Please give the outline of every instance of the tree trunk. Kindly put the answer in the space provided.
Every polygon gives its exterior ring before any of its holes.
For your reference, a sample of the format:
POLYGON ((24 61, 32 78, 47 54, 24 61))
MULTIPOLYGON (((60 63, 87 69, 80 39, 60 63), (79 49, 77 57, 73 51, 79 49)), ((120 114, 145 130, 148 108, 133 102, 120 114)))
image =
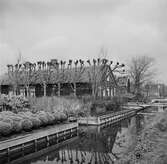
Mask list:
POLYGON ((76 83, 74 83, 74 96, 76 96, 76 83))
POLYGON ((44 97, 46 97, 46 83, 43 84, 44 90, 44 97))
POLYGON ((30 95, 29 90, 29 86, 26 86, 27 97, 31 96, 30 95))
POLYGON ((96 90, 95 92, 96 89, 94 84, 92 84, 92 96, 94 101, 96 98, 96 90))
POLYGON ((16 97, 17 93, 17 86, 14 86, 13 89, 13 95, 15 95, 16 97))
POLYGON ((58 96, 60 96, 60 91, 61 87, 60 83, 58 83, 58 96))

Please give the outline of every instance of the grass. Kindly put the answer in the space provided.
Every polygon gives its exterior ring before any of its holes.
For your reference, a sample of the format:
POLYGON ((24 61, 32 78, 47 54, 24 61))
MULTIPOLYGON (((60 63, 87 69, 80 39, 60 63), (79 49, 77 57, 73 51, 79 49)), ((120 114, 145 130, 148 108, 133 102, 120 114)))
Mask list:
POLYGON ((116 163, 119 164, 162 164, 166 164, 167 162, 167 151, 166 153, 167 147, 167 111, 163 112, 165 113, 159 113, 154 117, 148 120, 146 124, 146 126, 142 132, 138 137, 137 143, 135 149, 127 155, 125 156, 116 163))
POLYGON ((31 98, 29 99, 31 108, 33 111, 34 112, 43 110, 44 111, 50 111, 52 112, 57 111, 62 112, 66 114, 67 114, 67 116, 71 115, 78 116, 85 116, 90 114, 91 106, 91 101, 86 101, 82 99, 73 98, 69 97, 42 97, 40 98, 31 98))

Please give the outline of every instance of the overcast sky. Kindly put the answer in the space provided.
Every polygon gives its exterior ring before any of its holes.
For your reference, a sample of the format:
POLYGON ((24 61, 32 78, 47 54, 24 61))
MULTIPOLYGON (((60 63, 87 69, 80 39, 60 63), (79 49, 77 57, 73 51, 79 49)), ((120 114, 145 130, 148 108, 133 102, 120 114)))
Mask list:
POLYGON ((0 0, 0 73, 6 71, 6 64, 11 63, 15 63, 17 59, 19 50, 21 53, 24 61, 28 61, 48 60, 54 58, 63 59, 75 59, 80 58, 85 59, 98 57, 102 47, 108 51, 108 58, 126 63, 132 57, 138 55, 147 55, 155 58, 157 64, 159 76, 157 77, 159 81, 164 81, 167 83, 167 15, 167 0, 0 0))

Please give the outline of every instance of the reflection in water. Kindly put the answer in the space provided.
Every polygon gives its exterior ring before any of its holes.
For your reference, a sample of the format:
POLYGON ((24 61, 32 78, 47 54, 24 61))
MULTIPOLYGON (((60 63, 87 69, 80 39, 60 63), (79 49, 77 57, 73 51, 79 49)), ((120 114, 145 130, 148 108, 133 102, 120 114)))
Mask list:
POLYGON ((125 120, 120 123, 115 124, 114 126, 112 125, 105 127, 87 126, 81 127, 79 131, 79 135, 77 139, 56 150, 41 157, 34 159, 23 163, 27 164, 36 164, 41 163, 48 164, 52 163, 65 164, 95 164, 112 164, 116 160, 126 153, 127 153, 133 149, 135 145, 137 136, 140 132, 143 127, 143 123, 144 119, 143 115, 135 115, 137 116, 125 120))

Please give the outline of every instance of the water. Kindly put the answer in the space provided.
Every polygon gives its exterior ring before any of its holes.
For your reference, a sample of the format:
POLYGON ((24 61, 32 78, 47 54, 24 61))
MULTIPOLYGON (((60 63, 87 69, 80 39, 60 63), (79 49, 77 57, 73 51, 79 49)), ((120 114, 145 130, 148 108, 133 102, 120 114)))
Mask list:
POLYGON ((109 125, 106 127, 102 127, 90 126, 82 127, 80 128, 78 137, 73 141, 59 148, 54 151, 44 154, 46 155, 39 156, 36 158, 28 160, 23 163, 28 164, 42 164, 40 163, 48 164, 52 163, 65 164, 90 164, 97 163, 104 164, 102 163, 108 164, 112 163, 120 158, 125 154, 132 150, 134 150, 133 149, 135 145, 137 136, 140 132, 144 124, 144 116, 142 115, 136 115, 136 116, 123 121, 114 125, 109 125))
POLYGON ((43 155, 24 161, 24 164, 53 164, 51 163, 60 164, 111 164, 134 149, 135 145, 136 147, 137 137, 145 125, 146 120, 154 115, 147 115, 148 113, 157 112, 162 112, 164 109, 150 108, 140 114, 128 119, 114 125, 110 125, 101 127, 93 126, 84 126, 79 128, 79 134, 74 141, 69 142, 69 143, 43 155))

